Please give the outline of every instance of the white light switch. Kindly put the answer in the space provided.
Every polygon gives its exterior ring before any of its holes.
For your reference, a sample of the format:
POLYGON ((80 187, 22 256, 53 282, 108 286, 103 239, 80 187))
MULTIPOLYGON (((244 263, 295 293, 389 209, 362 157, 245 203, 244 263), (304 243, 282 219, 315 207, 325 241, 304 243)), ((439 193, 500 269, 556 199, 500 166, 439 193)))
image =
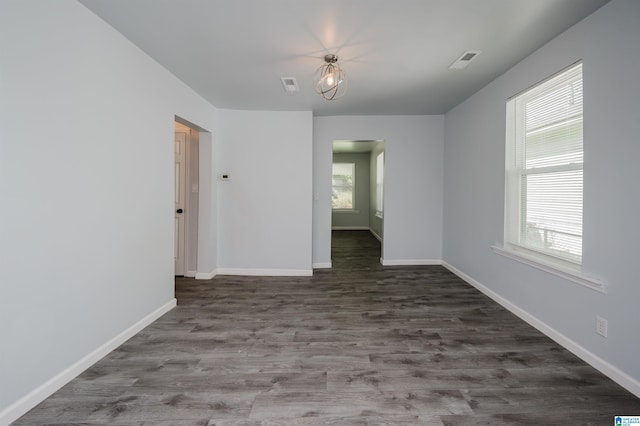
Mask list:
POLYGON ((198 193, 198 184, 193 183, 191 186, 191 192, 194 193, 198 193))

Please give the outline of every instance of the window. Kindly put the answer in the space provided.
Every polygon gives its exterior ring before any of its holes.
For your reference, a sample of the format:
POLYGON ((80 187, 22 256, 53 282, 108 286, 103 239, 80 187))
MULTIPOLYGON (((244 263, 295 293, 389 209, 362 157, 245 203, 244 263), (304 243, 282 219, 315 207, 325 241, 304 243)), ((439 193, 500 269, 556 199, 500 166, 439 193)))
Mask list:
POLYGON ((382 218, 383 212, 383 193, 384 171, 384 152, 377 155, 376 162, 376 216, 382 218))
POLYGON ((546 259, 579 269, 582 259, 583 177, 583 119, 582 64, 579 64, 509 100, 507 106, 506 224, 505 228, 507 244, 515 249, 522 249, 544 261, 546 259))
POLYGON ((332 176, 332 209, 341 210, 354 210, 354 196, 355 174, 355 163, 333 163, 332 176))

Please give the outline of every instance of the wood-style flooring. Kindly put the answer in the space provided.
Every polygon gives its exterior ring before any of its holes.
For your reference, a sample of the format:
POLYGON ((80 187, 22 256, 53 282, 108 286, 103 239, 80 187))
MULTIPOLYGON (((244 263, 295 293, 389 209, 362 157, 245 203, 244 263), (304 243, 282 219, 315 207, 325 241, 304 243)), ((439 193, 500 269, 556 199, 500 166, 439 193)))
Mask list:
POLYGON ((613 415, 640 415, 640 400, 440 266, 381 267, 379 243, 366 231, 334 231, 333 270, 317 270, 313 277, 254 277, 220 276, 208 281, 176 278, 178 306, 138 334, 18 420, 15 425, 66 424, 109 425, 613 425, 613 415))

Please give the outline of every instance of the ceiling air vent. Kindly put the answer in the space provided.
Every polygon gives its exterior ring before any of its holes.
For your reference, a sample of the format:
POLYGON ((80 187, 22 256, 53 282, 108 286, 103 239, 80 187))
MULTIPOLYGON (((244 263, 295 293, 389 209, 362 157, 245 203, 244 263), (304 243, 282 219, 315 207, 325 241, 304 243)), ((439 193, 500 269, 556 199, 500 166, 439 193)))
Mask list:
POLYGON ((296 79, 293 77, 282 77, 281 79, 284 89, 287 93, 294 93, 299 91, 298 85, 296 79))
POLYGON ((455 62, 450 65, 449 69, 459 70, 464 68, 482 52, 480 51, 465 51, 455 62))

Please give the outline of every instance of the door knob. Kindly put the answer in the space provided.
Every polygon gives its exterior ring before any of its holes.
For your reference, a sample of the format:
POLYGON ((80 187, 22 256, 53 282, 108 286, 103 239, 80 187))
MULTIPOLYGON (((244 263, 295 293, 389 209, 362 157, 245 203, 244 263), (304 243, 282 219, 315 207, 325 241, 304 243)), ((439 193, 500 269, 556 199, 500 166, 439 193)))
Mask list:
POLYGON ((183 209, 177 209, 177 211, 176 212, 180 214, 183 213, 183 209))

